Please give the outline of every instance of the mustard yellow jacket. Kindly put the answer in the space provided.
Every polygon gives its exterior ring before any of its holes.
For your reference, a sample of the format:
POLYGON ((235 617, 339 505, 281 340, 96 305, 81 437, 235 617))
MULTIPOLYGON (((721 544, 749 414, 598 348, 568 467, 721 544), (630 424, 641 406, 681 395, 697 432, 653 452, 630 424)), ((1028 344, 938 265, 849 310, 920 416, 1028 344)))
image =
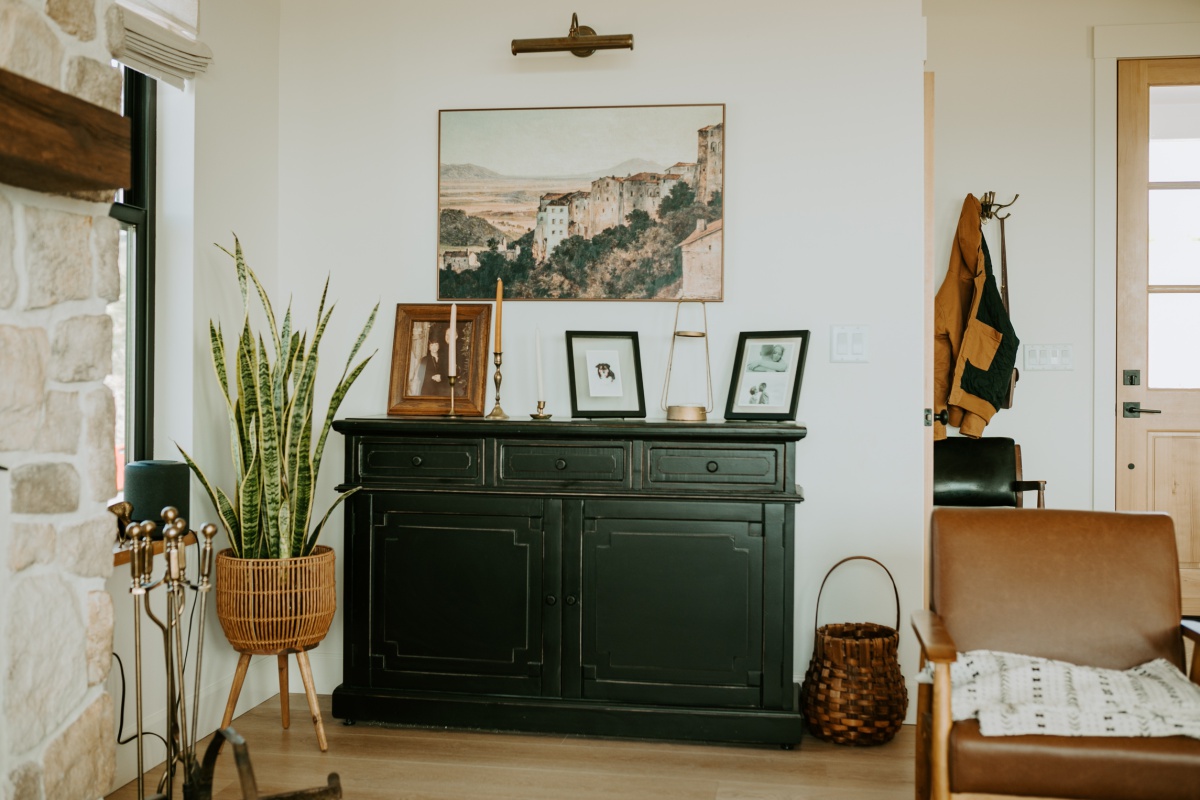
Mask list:
MULTIPOLYGON (((978 438, 1007 395, 1019 343, 1000 295, 981 227, 980 200, 968 193, 962 207, 946 276, 935 297, 934 340, 934 414, 947 410, 949 426, 959 428, 961 435, 978 438)), ((934 440, 947 438, 946 424, 934 421, 934 440)))

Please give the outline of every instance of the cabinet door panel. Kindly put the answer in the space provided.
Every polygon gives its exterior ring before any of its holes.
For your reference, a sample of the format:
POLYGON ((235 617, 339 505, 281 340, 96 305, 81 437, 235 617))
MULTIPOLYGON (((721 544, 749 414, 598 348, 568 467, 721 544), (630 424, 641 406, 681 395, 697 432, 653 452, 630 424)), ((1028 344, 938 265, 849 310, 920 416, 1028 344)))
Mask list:
MULTIPOLYGON (((413 497, 383 509, 377 506, 373 521, 373 550, 372 599, 371 680, 378 687, 522 694, 541 694, 546 584, 542 563, 544 534, 541 515, 521 514, 532 509, 498 507, 492 499, 485 511, 469 498, 457 497, 429 501, 413 497)), ((530 506, 529 500, 513 506, 530 506)))
POLYGON ((600 502, 585 505, 582 536, 581 645, 582 696, 638 702, 752 706, 761 704, 763 644, 763 542, 762 507, 754 504, 719 504, 724 513, 713 514, 713 507, 696 510, 674 504, 600 502))

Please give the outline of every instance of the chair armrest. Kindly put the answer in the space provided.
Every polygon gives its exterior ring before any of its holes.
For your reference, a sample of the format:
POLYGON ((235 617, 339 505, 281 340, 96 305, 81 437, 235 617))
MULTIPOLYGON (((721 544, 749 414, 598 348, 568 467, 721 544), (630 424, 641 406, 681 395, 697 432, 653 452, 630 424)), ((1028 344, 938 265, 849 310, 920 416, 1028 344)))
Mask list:
POLYGON ((1200 622, 1185 619, 1181 621, 1181 631, 1184 637, 1194 642, 1195 646, 1193 649, 1191 668, 1189 677, 1193 683, 1200 684, 1200 622))
POLYGON ((927 660, 934 662, 950 663, 956 660, 956 647, 953 639, 946 629, 940 616, 928 609, 918 609, 911 614, 911 620, 912 626, 927 660))
POLYGON ((1021 480, 1019 481, 1013 481, 1012 486, 1014 492, 1036 491, 1038 499, 1038 508, 1044 508, 1044 501, 1046 480, 1021 480))

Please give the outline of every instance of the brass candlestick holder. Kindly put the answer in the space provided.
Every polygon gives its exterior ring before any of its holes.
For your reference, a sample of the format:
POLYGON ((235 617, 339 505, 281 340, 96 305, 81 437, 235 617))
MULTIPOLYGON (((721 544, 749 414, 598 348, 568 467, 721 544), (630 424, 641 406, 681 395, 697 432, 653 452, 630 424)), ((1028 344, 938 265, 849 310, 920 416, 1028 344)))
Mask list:
POLYGON ((495 352, 493 361, 496 368, 493 378, 495 389, 495 404, 492 410, 487 414, 486 418, 498 420, 509 419, 508 415, 504 412, 500 405, 500 389, 502 381, 501 367, 502 361, 502 351, 495 352))
POLYGON ((451 374, 448 378, 450 402, 450 407, 447 416, 452 418, 459 416, 455 410, 455 387, 457 376, 451 374))
POLYGON ((543 413, 546 404, 544 400, 539 400, 537 403, 537 413, 531 413, 530 415, 533 420, 538 420, 543 421, 551 419, 552 415, 543 413))

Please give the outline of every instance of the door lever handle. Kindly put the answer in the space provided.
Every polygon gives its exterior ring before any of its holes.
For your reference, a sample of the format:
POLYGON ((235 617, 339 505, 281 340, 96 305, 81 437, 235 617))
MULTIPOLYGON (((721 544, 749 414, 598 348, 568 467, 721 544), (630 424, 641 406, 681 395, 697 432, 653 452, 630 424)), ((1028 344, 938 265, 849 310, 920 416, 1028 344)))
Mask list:
POLYGON ((1142 408, 1139 402, 1124 402, 1122 414, 1123 418, 1139 418, 1141 414, 1150 413, 1157 414, 1161 414, 1162 410, 1142 408))

